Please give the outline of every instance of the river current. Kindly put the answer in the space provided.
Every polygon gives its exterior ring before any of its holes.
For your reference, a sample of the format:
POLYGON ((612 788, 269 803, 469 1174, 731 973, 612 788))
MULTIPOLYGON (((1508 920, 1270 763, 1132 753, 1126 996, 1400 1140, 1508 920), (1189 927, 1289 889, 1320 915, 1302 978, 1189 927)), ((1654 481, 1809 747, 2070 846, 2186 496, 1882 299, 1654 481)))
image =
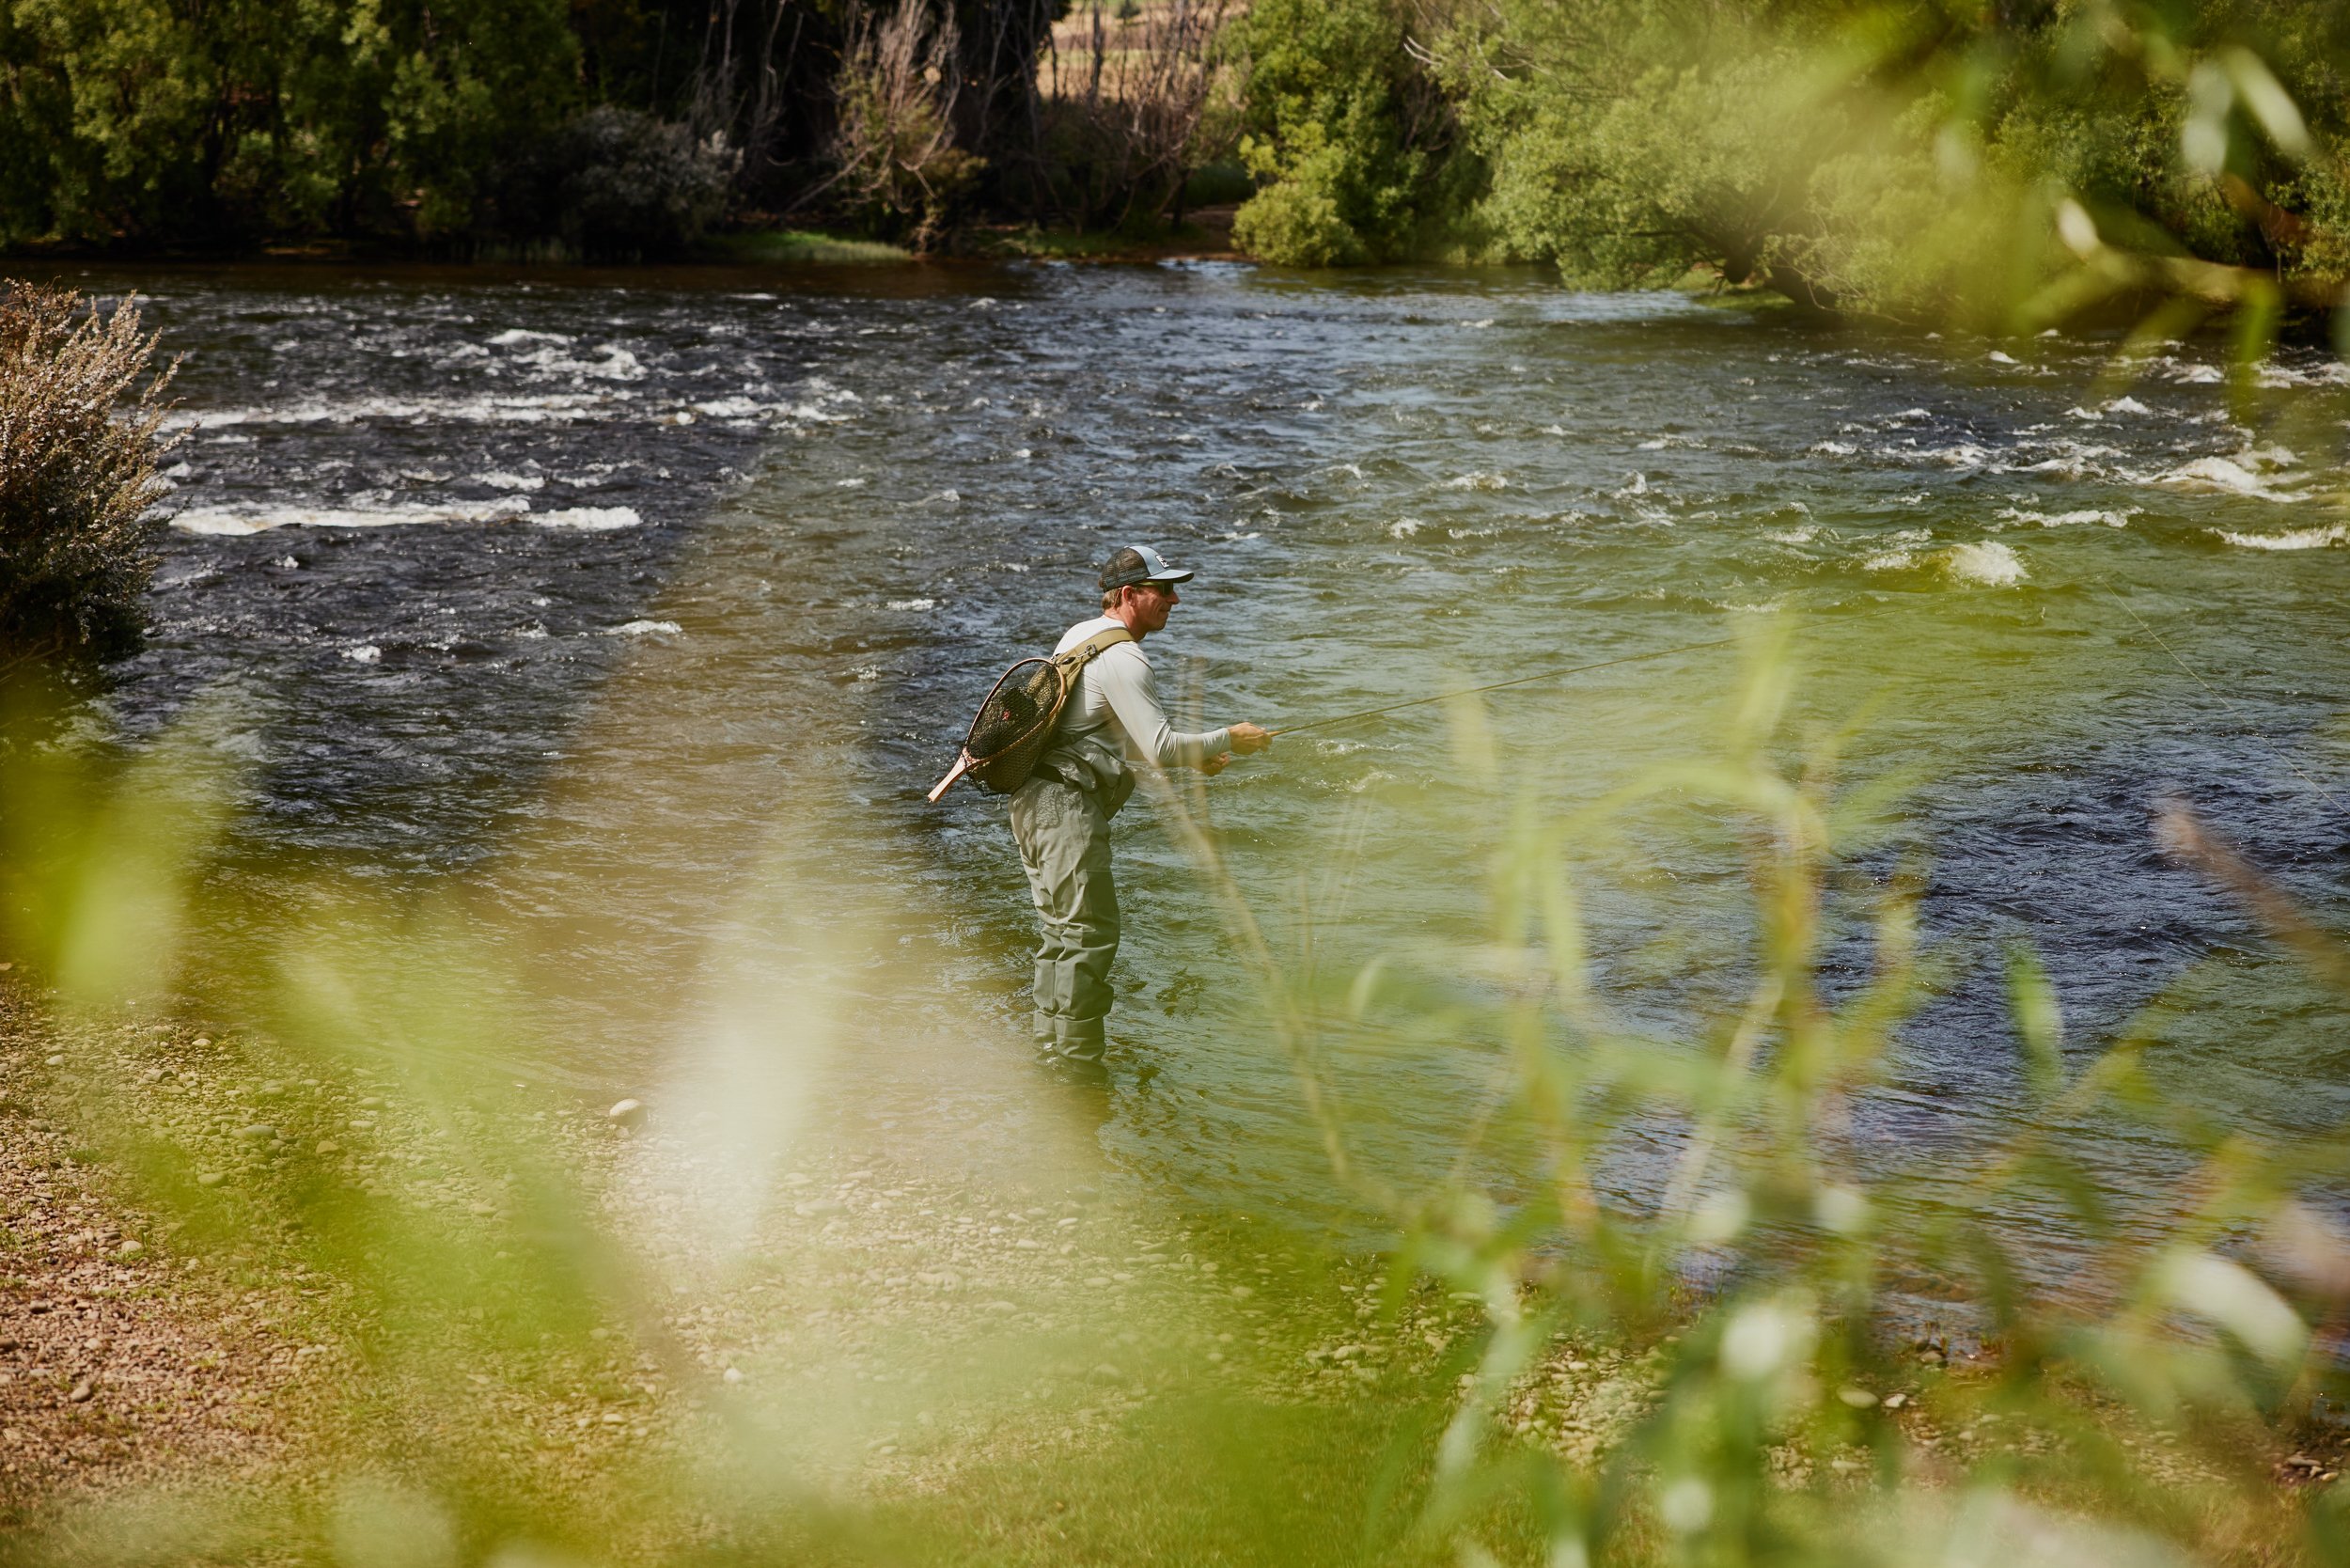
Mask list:
MULTIPOLYGON (((2248 1128, 2311 1127, 2350 1112, 2343 1016, 2150 831, 2157 801, 2177 796, 2329 919, 2345 916, 2344 525, 2336 492, 2350 380, 2331 359, 2290 350, 2261 368, 2257 409, 2232 402, 2217 346, 2177 347, 2114 381, 2109 340, 1986 341, 1821 330, 1669 294, 1581 295, 1534 273, 1395 272, 1319 277, 1203 264, 564 275, 252 270, 67 278, 109 294, 135 286, 183 369, 152 647, 127 668, 109 722, 134 745, 187 723, 235 760, 243 804, 216 875, 257 952, 306 922, 340 922, 430 986, 455 962, 501 1018, 485 1036, 515 1073, 612 1094, 791 1062, 796 1111, 993 1163, 1033 1156, 1039 1121, 1183 1202, 1261 1213, 1329 1211, 1329 1168, 1215 892, 1144 799, 1120 820, 1126 927, 1111 1089, 1082 1113, 1024 1059, 1026 899, 998 804, 971 791, 924 805, 989 681, 1092 609, 1095 564, 1136 540, 1199 572, 1152 655, 1178 709, 1277 726, 1511 675, 1794 626, 1790 751, 1846 722, 1844 776, 1907 780, 1867 868, 1924 867, 1926 932, 1953 975, 1856 1118, 1864 1156, 1912 1170, 1920 1201, 2025 1105, 1999 973, 2002 943, 2035 943, 2062 997, 2076 1062, 2161 996, 2163 1081, 2248 1128), (470 946, 399 911, 450 906, 470 946)), ((1374 958, 1421 989, 1324 1043, 1364 1167, 1406 1188, 1449 1170, 1504 1071, 1471 1022, 1443 1050, 1411 1043, 1434 1010, 1490 997, 1489 897, 1518 812, 1549 819, 1719 744, 1747 653, 1733 644, 1494 693, 1481 707, 1491 766, 1445 704, 1282 741, 1194 796, 1277 954, 1343 983, 1374 958)), ((1666 802, 1574 843, 1600 993, 1625 1024, 1668 1035, 1736 989, 1749 928, 1742 839, 1693 804, 1666 802)), ((2175 1163, 2151 1134, 2084 1128, 2107 1173, 2154 1194, 2175 1163)), ((1621 1161, 1636 1193, 1672 1137, 1621 1161)))

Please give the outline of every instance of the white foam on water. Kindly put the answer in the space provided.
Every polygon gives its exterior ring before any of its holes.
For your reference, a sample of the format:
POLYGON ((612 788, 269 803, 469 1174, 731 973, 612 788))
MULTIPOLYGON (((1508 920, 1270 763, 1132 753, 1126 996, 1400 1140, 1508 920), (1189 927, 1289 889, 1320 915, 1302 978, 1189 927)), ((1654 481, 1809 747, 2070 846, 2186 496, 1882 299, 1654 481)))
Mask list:
POLYGON ((1807 449, 1810 453, 1831 456, 1851 456, 1856 454, 1857 448, 1854 444, 1835 441, 1823 441, 1815 443, 1807 449))
POLYGON ((2048 527, 2096 525, 2116 528, 2127 526, 2129 521, 2139 513, 2140 509, 2133 507, 2120 510, 2076 510, 2054 514, 2014 508, 2004 509, 1996 515, 2005 521, 2048 527))
POLYGON ((2268 551, 2295 551, 2323 548, 2350 541, 2350 525, 2338 525, 2322 527, 2295 530, 2274 534, 2251 534, 2222 530, 2213 530, 2220 540, 2234 546, 2268 551))
POLYGON ((544 348, 530 353, 516 356, 515 363, 546 372, 613 381, 633 381, 641 379, 647 372, 634 354, 619 345, 606 343, 593 351, 602 357, 594 360, 577 358, 555 347, 544 348))
POLYGON ((1879 552, 1867 557, 1861 562, 1862 570, 1872 572, 1889 572, 1909 570, 1917 564, 1914 553, 1904 550, 1879 552))
POLYGON ((176 411, 164 420, 165 429, 197 431, 214 442, 250 442, 251 436, 220 432, 241 426, 345 425, 368 422, 513 424, 539 424, 610 417, 620 411, 627 393, 585 390, 566 393, 497 396, 483 395, 410 400, 364 399, 346 403, 305 402, 278 406, 176 411))
POLYGON ((866 478, 858 477, 841 478, 836 481, 836 486, 839 488, 860 488, 865 486, 870 482, 866 478))
POLYGON ((2109 414, 2141 416, 2151 415, 2152 411, 2145 405, 2131 397, 2124 396, 2108 401, 2104 407, 2104 411, 2109 414))
POLYGON ((1451 490, 1484 492, 1498 492, 1508 488, 1509 482, 1505 476, 1484 471, 1472 471, 1446 482, 1444 488, 1451 490))
POLYGON ((372 664, 381 661, 382 650, 371 643, 343 650, 341 656, 353 662, 364 664, 372 664))
POLYGON ((516 328, 501 332, 487 340, 492 347, 515 347, 533 343, 557 345, 568 344, 574 340, 572 336, 516 328))
POLYGON ((2233 494, 2282 504, 2308 499, 2307 492, 2282 471, 2297 464, 2297 457, 2288 449, 2273 447, 2248 448, 2233 457, 2211 456, 2196 459, 2155 478, 2153 482, 2180 488, 2233 494))
POLYGON ((691 405, 693 411, 705 416, 719 418, 744 418, 762 413, 768 406, 745 397, 736 397, 696 403, 691 405))
POLYGON ((2027 580, 2029 574, 2024 561, 2005 542, 1994 541, 1961 543, 1951 548, 1944 558, 1944 570, 1956 581, 1988 587, 2013 587, 2027 580))
POLYGON ((490 502, 432 505, 417 503, 380 507, 322 508, 284 505, 196 508, 172 517, 170 525, 187 533, 219 536, 245 536, 285 526, 352 528, 499 521, 528 513, 529 503, 516 496, 490 502))
POLYGON ((534 515, 532 520, 545 525, 593 531, 605 531, 640 525, 642 521, 640 514, 633 509, 624 507, 597 508, 584 507, 555 510, 534 515))
POLYGON ((2019 363, 2014 357, 2001 351, 1992 349, 1986 356, 1990 362, 2002 365, 2015 365, 2019 363))
POLYGON ((1806 525, 1795 527, 1765 531, 1762 536, 1767 541, 1786 545, 1796 546, 1810 543, 1818 537, 1819 529, 1817 525, 1806 525))
POLYGON ((2172 372, 2174 379, 2182 384, 2217 384, 2224 380, 2224 372, 2217 367, 2200 364, 2178 366, 2172 372))
POLYGON ((636 619, 611 629, 611 635, 617 635, 638 636, 651 635, 682 635, 682 626, 672 621, 647 619, 636 619))
POLYGON ((936 601, 929 598, 910 598, 906 599, 887 601, 887 607, 892 610, 919 612, 931 610, 935 607, 936 601))
POLYGON ((544 488, 544 478, 497 471, 476 476, 473 481, 492 488, 513 491, 534 492, 544 488))
POLYGON ((1418 533, 1425 525, 1422 520, 1407 517, 1397 520, 1386 529, 1390 537, 1401 540, 1408 538, 1418 533))

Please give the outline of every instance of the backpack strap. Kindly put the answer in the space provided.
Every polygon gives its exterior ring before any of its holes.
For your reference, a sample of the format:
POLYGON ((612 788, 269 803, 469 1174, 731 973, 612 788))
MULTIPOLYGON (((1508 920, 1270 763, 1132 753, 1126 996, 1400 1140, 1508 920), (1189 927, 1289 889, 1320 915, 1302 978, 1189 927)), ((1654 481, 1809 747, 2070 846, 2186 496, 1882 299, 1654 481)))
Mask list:
POLYGON ((1096 634, 1065 652, 1055 656, 1054 662, 1061 665, 1073 675, 1110 647, 1136 640, 1132 632, 1123 627, 1112 627, 1096 634))

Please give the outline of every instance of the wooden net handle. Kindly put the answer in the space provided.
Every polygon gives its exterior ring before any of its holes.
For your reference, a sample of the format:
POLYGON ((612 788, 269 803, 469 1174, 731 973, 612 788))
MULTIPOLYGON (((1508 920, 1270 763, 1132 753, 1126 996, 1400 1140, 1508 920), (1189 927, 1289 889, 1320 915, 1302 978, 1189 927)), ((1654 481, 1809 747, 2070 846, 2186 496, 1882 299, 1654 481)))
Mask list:
POLYGON ((968 751, 964 751, 949 773, 930 791, 927 797, 930 802, 934 804, 960 779, 972 765, 973 760, 968 751))

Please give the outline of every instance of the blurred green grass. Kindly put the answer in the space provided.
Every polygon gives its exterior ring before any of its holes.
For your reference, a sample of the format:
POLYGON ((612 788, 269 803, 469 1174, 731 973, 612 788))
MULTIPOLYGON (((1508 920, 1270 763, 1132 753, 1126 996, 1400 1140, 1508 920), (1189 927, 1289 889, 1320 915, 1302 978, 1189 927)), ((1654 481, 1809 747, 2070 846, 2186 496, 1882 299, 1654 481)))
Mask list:
MULTIPOLYGON (((1484 870, 1493 911, 1466 988, 1452 953, 1401 951, 1340 975, 1278 957, 1193 799, 1163 801, 1262 986, 1263 1015, 1341 1177, 1391 1225, 1392 1247, 1371 1266, 1326 1242, 1158 1213, 1146 1194, 1096 1209, 927 1186, 896 1169, 792 1168, 728 1140, 721 1102, 640 1134, 509 1077, 533 1026, 462 897, 386 905, 318 877, 312 912, 268 950, 221 951, 227 891, 203 870, 238 798, 235 760, 203 745, 207 711, 130 762, 93 764, 55 746, 11 751, 4 940, 42 976, 63 1051, 37 1092, 160 1216, 157 1247, 327 1348, 315 1404, 257 1477, 55 1498, 0 1543, 0 1562, 33 1564, 275 1560, 424 1568, 472 1562, 1921 1563, 1958 1560, 2342 1560, 2334 1494, 2280 1487, 2276 1467, 2296 1444, 2334 1457, 2350 1245, 2326 1199, 2350 1165, 2343 1129, 2266 1140, 2217 1121, 2150 1072, 2167 1017, 2160 1004, 2097 1052, 2065 1042, 2063 1004, 2026 945, 2006 954, 2018 1065, 2037 1108, 1963 1174, 1966 1200, 1905 1207, 1902 1175, 1859 1159, 1843 1133, 1913 1012, 1946 979, 1919 931, 1919 868, 1848 875, 1884 844, 1890 783, 1843 778, 1852 727, 1789 732, 1796 675, 1783 640, 1763 636, 1716 715, 1713 753, 1647 771, 1575 814, 1522 808, 1484 870), (1620 1021, 1590 972, 1574 861, 1620 816, 1663 808, 1747 883, 1750 947, 1670 1039, 1620 1021), (1375 1022, 1379 1053, 1488 1052, 1502 1090, 1449 1178, 1400 1189, 1355 1145, 1381 1113, 1382 1076, 1332 1068, 1375 1022), (2126 1121, 2186 1157, 2169 1192, 2116 1191, 2070 1145, 2096 1119, 2126 1121), (2035 1290, 2005 1207, 2023 1192, 2070 1225, 2086 1260, 2067 1292, 2035 1290), (951 1231, 1004 1231, 978 1278, 928 1282, 951 1231), (1626 1189, 1607 1169, 1627 1138, 1667 1151, 1661 1190, 1626 1189), (1908 1281, 1934 1278, 1960 1332, 1919 1343, 1908 1281), (1862 978, 1831 989, 1827 953, 1865 941, 1862 978), (197 1020, 234 1007, 246 1021, 197 1037, 197 1020)), ((2322 972, 2339 946, 2189 818, 2173 814, 2166 847, 2235 892, 2322 972)), ((1465 777, 1505 778, 1491 729, 1461 707, 1450 761, 1465 777)))

